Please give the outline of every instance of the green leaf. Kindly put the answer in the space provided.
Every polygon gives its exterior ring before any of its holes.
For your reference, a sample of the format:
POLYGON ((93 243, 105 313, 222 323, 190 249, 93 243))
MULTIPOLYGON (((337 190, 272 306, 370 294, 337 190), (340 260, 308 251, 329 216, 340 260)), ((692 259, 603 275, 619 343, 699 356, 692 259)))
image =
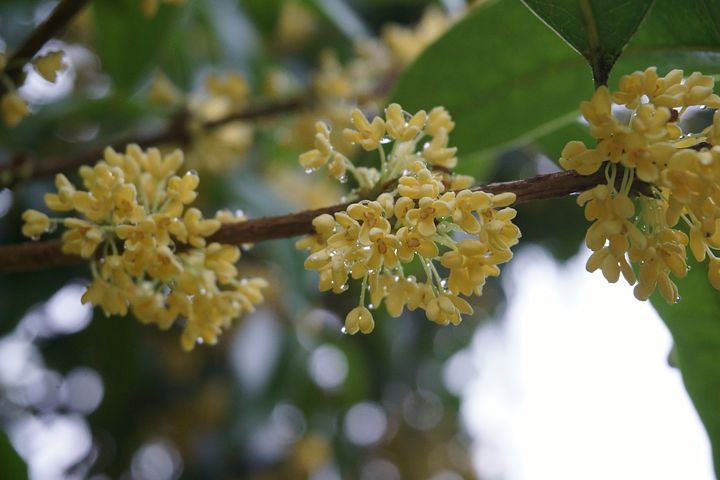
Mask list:
POLYGON ((534 0, 522 0, 532 11, 585 58, 590 65, 597 85, 606 84, 609 73, 627 43, 635 32, 647 13, 653 0, 534 0))
POLYGON ((177 21, 182 11, 182 7, 161 5, 154 17, 148 18, 143 15, 137 0, 98 0, 93 3, 96 33, 96 44, 103 68, 111 77, 116 87, 123 91, 130 91, 136 87, 141 78, 155 66, 155 61, 174 26, 178 25, 177 21))
POLYGON ((4 432, 0 432, 0 477, 10 479, 10 478, 19 480, 28 478, 27 472, 27 468, 24 461, 19 456, 15 450, 4 432))
MULTIPOLYGON (((519 2, 496 1, 477 8, 425 51, 420 57, 399 79, 391 98, 410 110, 427 109, 443 104, 452 114, 458 126, 451 134, 451 142, 458 147, 462 162, 465 156, 476 153, 483 159, 504 146, 526 144, 555 132, 576 122, 580 102, 591 97, 593 89, 590 70, 585 60, 549 29, 528 9, 519 2)), ((621 75, 653 65, 663 74, 672 69, 700 70, 709 74, 720 73, 720 11, 720 7, 708 7, 704 0, 657 0, 647 17, 618 60, 609 83, 614 86, 621 75)), ((559 138, 554 137, 553 158, 557 158, 559 138)))
POLYGON ((682 299, 676 305, 668 305, 657 292, 651 299, 652 303, 673 335, 675 359, 681 371, 685 386, 708 433, 712 446, 716 476, 720 479, 720 360, 720 294, 711 287, 707 278, 706 265, 693 262, 686 278, 676 280, 682 299))
POLYGON ((391 97, 409 111, 424 109, 428 110, 437 105, 446 106, 458 125, 451 134, 451 142, 458 147, 461 156, 480 151, 488 151, 523 137, 526 142, 573 120, 580 100, 592 93, 592 82, 585 62, 519 2, 499 2, 479 7, 456 25, 437 42, 427 49, 399 80, 391 97))

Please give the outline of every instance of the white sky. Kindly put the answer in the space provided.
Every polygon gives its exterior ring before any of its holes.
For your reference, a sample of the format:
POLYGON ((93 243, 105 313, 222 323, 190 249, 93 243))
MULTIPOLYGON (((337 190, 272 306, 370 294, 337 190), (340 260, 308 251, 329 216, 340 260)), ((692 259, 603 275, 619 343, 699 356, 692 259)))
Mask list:
POLYGON ((541 249, 527 248, 514 259, 503 274, 510 297, 504 320, 480 329, 473 342, 471 359, 478 373, 464 391, 462 413, 475 444, 474 458, 482 479, 496 480, 659 479, 713 479, 710 450, 705 432, 682 385, 679 372, 666 364, 672 339, 649 303, 637 301, 627 283, 608 284, 599 272, 588 274, 583 266, 589 253, 585 250, 561 267, 541 249))

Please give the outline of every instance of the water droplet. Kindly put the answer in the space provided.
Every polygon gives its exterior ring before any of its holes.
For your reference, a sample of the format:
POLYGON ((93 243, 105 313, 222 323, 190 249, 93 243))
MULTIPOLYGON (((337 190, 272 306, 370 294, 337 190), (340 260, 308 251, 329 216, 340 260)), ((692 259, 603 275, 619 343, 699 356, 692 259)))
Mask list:
POLYGON ((423 150, 428 149, 430 146, 430 142, 425 142, 423 145, 423 150))
POLYGON ((346 183, 348 179, 347 175, 343 174, 338 179, 339 182, 342 183, 346 183))
POLYGON ((306 174, 309 174, 314 172, 316 170, 313 168, 306 168, 305 171, 306 174))
POLYGON ((701 110, 703 111, 708 109, 707 105, 704 105, 700 107, 700 111, 701 110))
POLYGON ((681 301, 682 299, 682 298, 679 294, 675 299, 675 301, 676 303, 681 301))
POLYGON ((446 288, 447 284, 447 279, 442 279, 440 283, 440 285, 442 288, 446 288))
POLYGON ((197 337, 196 339, 196 343, 200 345, 204 343, 204 341, 202 337, 197 337))
POLYGON ((404 169, 402 172, 402 176, 407 176, 411 174, 411 171, 408 169, 404 169))
POLYGON ((340 202, 343 203, 347 202, 347 197, 343 195, 343 196, 340 197, 340 202))
POLYGON ((192 169, 190 170, 188 170, 185 174, 185 176, 198 176, 198 172, 196 170, 192 169))
POLYGON ((199 291, 199 294, 204 295, 208 292, 207 291, 205 288, 201 288, 199 291))
POLYGON ((350 286, 346 283, 340 287, 340 291, 343 292, 347 291, 349 287, 350 286))
POLYGON ((373 310, 375 309, 375 305, 371 303, 369 304, 368 305, 368 309, 373 310))
POLYGON ((398 282, 400 279, 401 278, 397 275, 395 275, 394 277, 393 275, 393 280, 394 282, 398 282))
POLYGON ((406 278, 407 281, 411 283, 415 283, 416 281, 416 277, 412 275, 406 278))
POLYGON ((389 136, 385 136, 381 138, 379 143, 382 144, 387 144, 391 142, 392 142, 392 138, 389 137, 389 136))
POLYGON ((348 333, 347 328, 343 326, 341 329, 341 333, 347 335, 348 333))

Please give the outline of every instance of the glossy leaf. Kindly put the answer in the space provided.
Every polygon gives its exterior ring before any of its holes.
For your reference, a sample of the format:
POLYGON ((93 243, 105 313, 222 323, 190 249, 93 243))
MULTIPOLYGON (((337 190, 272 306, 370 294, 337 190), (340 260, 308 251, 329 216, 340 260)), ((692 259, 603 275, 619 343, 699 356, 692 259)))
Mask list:
POLYGON ((481 6, 456 25, 417 60, 399 80, 392 97, 410 111, 442 105, 450 111, 457 124, 450 140, 459 147, 460 156, 479 151, 488 151, 510 142, 529 141, 573 120, 580 100, 592 92, 592 83, 585 62, 519 2, 500 2, 481 6))
POLYGON ((637 29, 654 0, 639 0, 633 1, 617 0, 522 0, 532 11, 585 58, 591 66, 597 85, 606 83, 610 70, 625 46, 637 29))
POLYGON ((684 384, 710 437, 715 465, 716 476, 720 477, 720 363, 717 359, 720 355, 720 293, 712 288, 707 279, 707 268, 705 264, 697 264, 693 262, 691 270, 684 279, 676 280, 682 299, 676 305, 668 305, 657 292, 650 300, 668 327, 673 337, 675 359, 682 373, 684 384))
MULTIPOLYGON (((585 60, 549 29, 531 12, 518 2, 498 1, 478 8, 457 24, 421 56, 398 81, 392 98, 410 110, 444 105, 458 123, 450 138, 459 148, 461 156, 480 152, 482 158, 502 147, 527 143, 551 134, 577 121, 579 103, 591 97, 593 89, 590 70, 585 60)), ((610 84, 615 85, 620 76, 654 64, 662 74, 673 68, 682 68, 688 71, 699 70, 709 74, 720 73, 720 34, 719 7, 702 7, 707 3, 701 0, 690 0, 679 4, 671 0, 658 0, 642 25, 617 62, 610 79, 610 84), (685 19, 685 23, 679 24, 675 19, 685 19)))
POLYGON ((176 6, 161 6, 152 18, 148 18, 142 14, 139 4, 136 0, 99 0, 93 3, 93 8, 95 21, 97 50, 102 63, 103 70, 110 75, 118 89, 128 91, 136 87, 141 78, 154 67, 157 56, 165 45, 165 40, 170 37, 171 30, 181 24, 177 21, 183 8, 176 6))

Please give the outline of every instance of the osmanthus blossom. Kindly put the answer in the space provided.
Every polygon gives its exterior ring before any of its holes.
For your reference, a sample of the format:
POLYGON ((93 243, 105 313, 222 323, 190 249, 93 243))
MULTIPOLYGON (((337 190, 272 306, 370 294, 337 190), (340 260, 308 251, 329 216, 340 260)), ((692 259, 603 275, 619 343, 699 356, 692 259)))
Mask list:
MULTIPOLYGON (((349 280, 361 280, 359 304, 346 315, 344 331, 349 334, 371 332, 375 326, 371 310, 384 302, 389 315, 397 317, 407 310, 423 309, 429 320, 441 325, 460 323, 462 316, 473 313, 472 307, 461 295, 480 295, 487 278, 500 275, 499 265, 512 259, 510 248, 518 242, 520 231, 512 222, 516 211, 508 206, 516 200, 513 193, 492 194, 468 189, 473 181, 471 177, 450 174, 448 170, 457 164, 456 149, 448 146, 448 135, 455 125, 446 109, 437 107, 428 114, 424 111, 408 114, 396 103, 387 108, 385 116, 368 120, 358 109, 351 113, 350 123, 354 128, 345 129, 344 137, 368 151, 377 151, 380 167, 357 167, 346 157, 341 157, 346 171, 353 177, 357 186, 351 193, 354 198, 372 196, 352 203, 344 211, 318 216, 313 222, 316 233, 297 241, 297 247, 311 251, 304 266, 319 272, 319 290, 341 293, 347 290, 349 280), (419 267, 425 273, 424 281, 417 280, 410 272, 419 267), (453 236, 453 232, 461 232, 473 238, 457 242, 453 236), (450 273, 447 279, 441 276, 438 263, 450 273)), ((328 175, 337 177, 327 162, 336 152, 329 127, 320 122, 316 127, 316 148, 300 156, 301 165, 312 170, 328 165, 328 175)))
POLYGON ((251 312, 263 299, 262 291, 268 284, 263 278, 240 279, 235 264, 240 258, 239 247, 206 241, 223 224, 246 220, 222 210, 213 219, 205 219, 199 209, 188 207, 197 197, 198 175, 192 170, 181 176, 177 174, 184 161, 180 150, 163 156, 158 149, 141 150, 137 145, 129 145, 124 154, 106 148, 103 159, 93 167, 83 166, 80 170, 84 189, 76 189, 62 173, 56 177, 57 193, 45 194, 45 202, 50 211, 75 212, 77 216, 51 217, 33 209, 23 213, 23 234, 34 239, 62 224, 66 229, 62 236, 63 253, 78 255, 89 260, 93 277, 81 301, 101 308, 106 315, 125 315, 130 312, 143 323, 152 323, 164 329, 181 322, 183 330, 181 342, 184 349, 190 350, 198 343, 215 343, 220 332, 242 313, 251 312))
POLYGON ((561 154, 560 165, 587 176, 603 169, 607 182, 582 193, 577 202, 585 208, 585 217, 593 223, 586 233, 586 244, 593 252, 586 265, 589 271, 601 270, 609 282, 616 282, 621 275, 631 284, 638 299, 645 300, 657 289, 669 304, 680 299, 678 289, 671 277, 682 278, 687 274, 687 246, 698 262, 709 259, 708 276, 713 287, 720 290, 720 263, 716 253, 720 248, 720 119, 720 112, 715 112, 712 125, 699 132, 683 132, 679 122, 690 107, 720 108, 720 97, 713 92, 714 79, 695 72, 685 79, 682 70, 673 70, 663 77, 658 75, 655 66, 621 77, 618 91, 611 93, 606 86, 598 87, 591 100, 581 103, 581 110, 597 143, 593 149, 578 141, 569 141, 561 154), (624 106, 632 111, 629 121, 622 124, 612 113, 612 104, 624 106), (632 189, 636 178, 645 184, 637 193, 632 189))

